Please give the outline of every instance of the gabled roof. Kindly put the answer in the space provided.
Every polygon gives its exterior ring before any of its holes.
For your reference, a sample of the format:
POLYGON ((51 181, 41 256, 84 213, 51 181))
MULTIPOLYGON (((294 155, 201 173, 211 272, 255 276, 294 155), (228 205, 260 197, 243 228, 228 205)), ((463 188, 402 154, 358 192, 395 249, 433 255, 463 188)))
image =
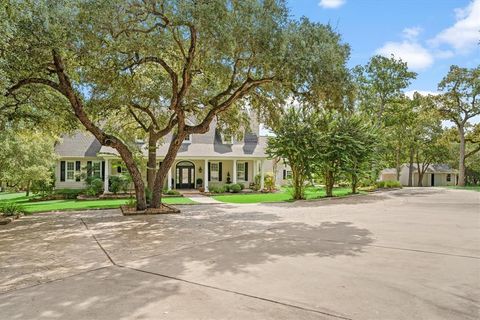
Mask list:
MULTIPOLYGON (((190 143, 183 143, 176 157, 193 157, 228 158, 232 157, 243 158, 262 158, 266 157, 265 152, 267 141, 267 137, 260 137, 255 133, 248 133, 244 135, 243 141, 236 141, 232 144, 224 144, 218 131, 213 128, 205 134, 193 135, 190 143)), ((93 135, 87 132, 79 132, 73 135, 63 137, 61 142, 56 145, 55 150, 60 157, 96 157, 98 154, 118 156, 118 152, 113 148, 99 145, 100 144, 93 135)), ((157 150, 157 157, 162 157, 168 152, 169 143, 174 136, 170 134, 165 137, 163 142, 157 150)), ((146 145, 139 144, 139 146, 145 156, 149 155, 146 145)))
MULTIPOLYGON (((459 171, 457 170, 452 168, 447 164, 431 164, 426 171, 426 173, 456 173, 459 171)), ((395 173, 396 175, 396 169, 394 168, 387 168, 382 170, 383 175, 384 174, 388 174, 395 173)), ((410 164, 403 164, 401 169, 406 168, 408 171, 409 165, 410 164)), ((416 172, 417 170, 417 164, 413 164, 414 171, 416 172)))
POLYGON ((102 147, 98 140, 94 136, 88 132, 77 132, 77 133, 70 135, 63 136, 61 141, 55 145, 55 150, 56 154, 62 157, 96 157, 100 151, 102 147))

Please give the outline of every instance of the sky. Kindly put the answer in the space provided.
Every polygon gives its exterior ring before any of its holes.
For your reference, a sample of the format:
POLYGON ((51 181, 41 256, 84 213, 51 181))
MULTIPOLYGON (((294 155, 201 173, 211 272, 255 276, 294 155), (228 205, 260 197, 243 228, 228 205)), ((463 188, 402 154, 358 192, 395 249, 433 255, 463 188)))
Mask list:
POLYGON ((407 62, 410 69, 418 73, 417 79, 406 89, 407 93, 420 92, 436 92, 438 84, 453 64, 463 67, 472 67, 480 65, 480 0, 287 0, 294 18, 305 16, 314 21, 332 25, 335 29, 351 47, 350 67, 360 64, 365 65, 372 55, 379 54, 387 56, 393 54, 407 62))

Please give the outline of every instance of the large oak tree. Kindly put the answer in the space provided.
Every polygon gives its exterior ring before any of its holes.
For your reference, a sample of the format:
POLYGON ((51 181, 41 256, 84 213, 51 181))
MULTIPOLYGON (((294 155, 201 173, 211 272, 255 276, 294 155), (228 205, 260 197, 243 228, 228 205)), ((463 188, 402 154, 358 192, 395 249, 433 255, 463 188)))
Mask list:
POLYGON ((329 27, 305 20, 290 21, 284 0, 222 0, 200 1, 189 0, 73 1, 53 1, 45 0, 26 4, 20 1, 13 3, 23 7, 14 13, 16 24, 7 51, 2 52, 3 64, 2 69, 9 81, 2 104, 6 104, 22 95, 27 102, 40 97, 61 99, 63 103, 61 110, 69 110, 103 145, 113 147, 124 161, 134 182, 138 209, 146 209, 145 187, 139 167, 135 160, 135 149, 127 139, 122 124, 135 122, 148 134, 150 158, 161 139, 170 133, 174 133, 167 152, 158 171, 149 164, 149 181, 153 187, 152 207, 160 207, 161 191, 168 172, 185 137, 190 134, 201 134, 208 131, 214 118, 227 124, 237 121, 240 113, 253 109, 261 116, 272 120, 279 105, 292 96, 322 105, 341 98, 336 86, 346 77, 345 64, 349 50, 341 41, 340 36, 329 27))

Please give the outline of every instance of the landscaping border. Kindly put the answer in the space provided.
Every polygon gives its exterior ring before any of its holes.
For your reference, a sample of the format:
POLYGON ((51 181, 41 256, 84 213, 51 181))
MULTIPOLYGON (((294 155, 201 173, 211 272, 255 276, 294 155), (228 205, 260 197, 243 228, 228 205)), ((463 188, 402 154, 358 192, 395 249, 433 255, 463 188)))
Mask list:
POLYGON ((162 206, 159 208, 148 208, 145 210, 137 210, 134 208, 124 205, 120 206, 121 211, 124 216, 141 215, 146 215, 167 214, 177 214, 181 212, 181 210, 172 206, 162 203, 162 206))

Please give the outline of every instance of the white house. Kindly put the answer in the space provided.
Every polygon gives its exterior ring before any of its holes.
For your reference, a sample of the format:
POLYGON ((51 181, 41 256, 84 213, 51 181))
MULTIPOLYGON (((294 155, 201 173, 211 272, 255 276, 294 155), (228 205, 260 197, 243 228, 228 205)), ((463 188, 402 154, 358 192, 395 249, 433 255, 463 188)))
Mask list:
MULTIPOLYGON (((458 171, 445 164, 431 164, 428 168, 423 176, 422 183, 423 186, 445 186, 456 185, 458 182, 458 171)), ((397 172, 395 168, 389 168, 381 171, 379 179, 381 181, 393 180, 397 180, 397 172)), ((402 164, 400 172, 400 177, 399 182, 404 186, 408 186, 409 170, 409 164, 402 164)), ((414 164, 413 169, 413 186, 418 186, 419 179, 419 175, 416 164, 414 164)))
MULTIPOLYGON (((203 185, 208 191, 208 184, 212 182, 226 183, 228 180, 232 183, 244 183, 247 188, 257 174, 264 176, 267 171, 271 172, 273 168, 272 161, 268 159, 265 152, 267 137, 259 136, 258 124, 251 132, 245 133, 244 138, 240 141, 231 137, 223 136, 217 129, 214 121, 206 134, 192 135, 186 138, 178 153, 174 164, 168 173, 167 184, 168 189, 193 189, 203 185)), ((94 136, 87 132, 78 132, 73 135, 63 137, 62 141, 56 145, 55 149, 58 156, 58 162, 56 166, 56 189, 64 188, 79 189, 85 187, 85 181, 79 176, 84 168, 88 168, 88 172, 103 179, 105 192, 109 192, 109 176, 120 174, 127 169, 121 167, 122 161, 117 151, 110 147, 102 146, 94 136)), ((172 138, 171 134, 164 138, 164 143, 157 150, 157 160, 159 164, 167 151, 169 142, 172 138)), ((284 183, 289 177, 283 165, 279 165, 279 182, 284 183)), ((147 156, 147 149, 145 145, 139 145, 146 158, 147 156)), ((261 179, 261 189, 263 189, 263 179, 261 179)))

